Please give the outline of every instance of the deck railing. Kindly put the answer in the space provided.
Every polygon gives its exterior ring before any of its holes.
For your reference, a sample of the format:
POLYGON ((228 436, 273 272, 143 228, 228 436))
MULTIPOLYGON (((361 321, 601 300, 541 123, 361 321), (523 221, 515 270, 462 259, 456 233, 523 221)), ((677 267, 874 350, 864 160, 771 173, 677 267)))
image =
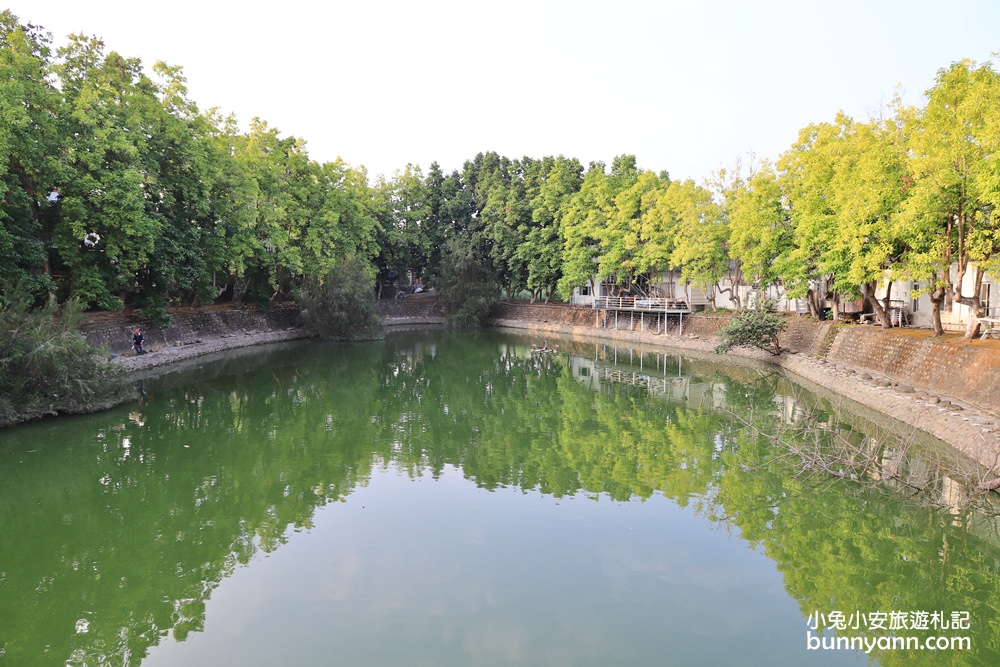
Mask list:
POLYGON ((685 313, 690 312, 688 304, 685 300, 656 297, 631 297, 595 296, 593 300, 593 309, 624 310, 685 313))

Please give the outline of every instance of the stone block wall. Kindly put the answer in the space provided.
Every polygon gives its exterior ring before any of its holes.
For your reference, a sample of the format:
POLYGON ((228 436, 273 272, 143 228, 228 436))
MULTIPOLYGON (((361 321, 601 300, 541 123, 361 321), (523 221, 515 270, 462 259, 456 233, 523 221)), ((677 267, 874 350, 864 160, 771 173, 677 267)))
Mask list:
MULTIPOLYGON (((824 357, 841 364, 890 378, 895 382, 929 390, 962 400, 1000 414, 1000 348, 995 341, 963 341, 953 336, 935 340, 927 330, 897 329, 887 332, 873 326, 836 326, 831 322, 819 322, 807 317, 788 317, 780 341, 783 348, 790 351, 824 357)), ((592 308, 550 304, 503 303, 496 306, 492 315, 498 320, 519 320, 593 328, 595 324, 595 313, 592 308)), ((684 317, 684 336, 710 337, 730 320, 729 314, 697 313, 684 317)), ((603 335, 630 336, 627 326, 623 327, 620 320, 618 331, 601 331, 603 335)), ((663 344, 670 345, 670 337, 676 334, 676 318, 671 318, 668 336, 663 338, 663 344)))
POLYGON ((131 350, 133 330, 140 327, 145 337, 147 349, 190 343, 197 340, 287 329, 296 325, 297 308, 279 307, 266 312, 251 308, 228 309, 216 308, 190 309, 171 311, 172 321, 167 327, 161 327, 151 320, 137 314, 124 313, 102 314, 86 319, 79 329, 93 346, 121 355, 131 350))
POLYGON ((381 317, 396 318, 429 317, 439 317, 443 315, 443 311, 436 299, 430 296, 415 295, 407 298, 395 299, 382 299, 377 302, 377 311, 381 317))
POLYGON ((956 397, 995 412, 1000 412, 1000 352, 993 341, 966 341, 953 336, 934 339, 927 330, 902 330, 884 331, 880 328, 864 326, 842 327, 831 346, 828 356, 830 360, 885 375, 901 383, 932 389, 936 392, 956 397))
POLYGON ((534 322, 573 325, 574 326, 593 326, 595 322, 595 311, 587 306, 573 306, 562 304, 555 304, 516 302, 502 302, 494 305, 491 311, 491 318, 502 320, 529 320, 534 322))
MULTIPOLYGON (((597 312, 589 306, 572 306, 564 304, 555 304, 516 302, 503 302, 495 305, 490 316, 497 320, 524 320, 541 323, 558 324, 585 327, 595 327, 597 312)), ((688 335, 712 335, 729 321, 730 316, 698 313, 685 315, 683 321, 683 334, 688 335)), ((629 331, 629 313, 624 311, 619 314, 618 330, 629 331)), ((678 318, 671 315, 668 319, 668 333, 676 334, 678 329, 678 318)), ((640 332, 640 315, 636 312, 632 320, 633 331, 640 332)), ((647 329, 652 327, 652 315, 647 314, 645 320, 647 329)))

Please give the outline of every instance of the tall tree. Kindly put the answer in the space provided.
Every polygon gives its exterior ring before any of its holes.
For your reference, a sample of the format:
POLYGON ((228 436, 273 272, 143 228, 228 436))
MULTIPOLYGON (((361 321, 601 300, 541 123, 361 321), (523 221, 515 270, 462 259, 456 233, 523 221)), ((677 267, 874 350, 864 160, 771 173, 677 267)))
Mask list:
POLYGON ((568 298, 575 288, 588 284, 594 289, 597 274, 601 240, 613 202, 604 163, 592 162, 578 190, 567 201, 560 223, 560 227, 563 244, 562 276, 558 283, 558 291, 568 298))
POLYGON ((159 195, 149 188, 154 162, 148 141, 154 130, 151 111, 159 105, 156 87, 144 73, 139 59, 127 58, 113 51, 106 53, 102 40, 71 34, 68 45, 58 50, 61 62, 56 68, 67 109, 65 132, 67 136, 65 168, 60 186, 61 218, 54 237, 61 259, 70 271, 70 290, 86 303, 113 310, 121 308, 125 294, 137 288, 139 275, 153 256, 162 228, 162 220, 149 212, 146 197, 159 195))
POLYGON ((54 189, 59 183, 61 146, 64 139, 59 122, 63 113, 61 96, 51 80, 51 36, 32 24, 23 25, 8 9, 0 14, 0 119, 0 188, 4 192, 0 212, 0 282, 5 290, 19 283, 35 297, 53 293, 54 285, 48 256, 58 205, 58 194, 54 189))
POLYGON ((780 157, 778 164, 781 173, 781 185, 786 197, 793 234, 792 244, 776 263, 789 297, 807 298, 811 313, 817 317, 820 303, 826 296, 829 287, 846 268, 847 256, 826 251, 835 246, 838 232, 836 203, 831 195, 832 183, 838 164, 838 151, 841 146, 840 128, 834 123, 811 124, 800 131, 798 141, 780 157))
POLYGON ((416 279, 422 276, 430 262, 433 240, 429 235, 428 223, 433 217, 431 189, 425 182, 422 172, 418 166, 408 165, 402 172, 397 172, 390 181, 380 180, 375 187, 385 212, 380 218, 377 236, 378 253, 377 263, 383 279, 409 275, 416 279))
POLYGON ((599 264, 599 271, 602 277, 618 285, 632 285, 640 275, 637 266, 637 255, 639 251, 644 198, 651 192, 658 188, 659 180, 653 172, 643 172, 631 180, 609 178, 609 186, 619 185, 623 188, 614 197, 601 238, 601 252, 599 264))
POLYGON ((160 105, 148 107, 150 135, 147 141, 150 155, 145 188, 147 214, 156 221, 161 230, 155 241, 153 253, 137 277, 140 298, 149 309, 161 308, 164 297, 169 295, 211 301, 216 295, 213 284, 213 262, 219 258, 213 243, 218 218, 212 204, 213 171, 210 126, 187 94, 186 81, 180 68, 157 62, 152 69, 158 77, 157 87, 160 105))
POLYGON ((707 289, 716 286, 727 272, 730 260, 726 248, 728 230, 720 207, 709 190, 695 184, 691 179, 683 182, 672 182, 667 193, 667 199, 676 221, 676 231, 673 250, 670 257, 671 265, 681 268, 681 280, 707 289))
POLYGON ((884 327, 891 326, 889 309, 892 283, 902 277, 905 268, 902 263, 910 242, 899 223, 898 214, 907 189, 903 186, 907 175, 906 150, 902 128, 895 118, 859 123, 839 115, 841 142, 836 172, 831 182, 831 195, 835 201, 837 224, 834 244, 825 251, 846 259, 845 270, 838 273, 833 286, 837 294, 865 297, 881 320, 884 327), (886 284, 884 299, 881 305, 875 295, 875 287, 883 280, 886 284))
POLYGON ((518 252, 528 269, 527 285, 534 299, 541 291, 545 290, 547 302, 562 276, 562 261, 563 239, 560 232, 560 222, 569 199, 581 186, 583 169, 578 160, 560 156, 556 158, 545 158, 542 162, 537 191, 531 203, 533 225, 518 252))
POLYGON ((923 235, 922 252, 911 253, 914 271, 932 279, 932 303, 935 310, 935 332, 941 332, 939 311, 946 299, 966 305, 972 312, 965 335, 967 339, 976 335, 983 310, 980 294, 985 272, 1000 270, 1000 221, 996 212, 1000 197, 1000 181, 997 157, 1000 141, 998 129, 998 75, 989 64, 976 65, 973 61, 962 61, 939 71, 925 107, 911 118, 909 142, 913 179, 904 216, 912 230, 923 235), (965 277, 971 273, 971 288, 965 287, 965 277))
MULTIPOLYGON (((781 277, 775 267, 776 260, 790 249, 792 233, 788 212, 776 173, 770 164, 766 162, 750 174, 746 181, 736 180, 729 186, 726 196, 729 229, 728 250, 730 255, 739 266, 740 276, 751 283, 766 285, 777 282, 781 277)), ((742 305, 738 295, 732 294, 738 307, 742 305)))

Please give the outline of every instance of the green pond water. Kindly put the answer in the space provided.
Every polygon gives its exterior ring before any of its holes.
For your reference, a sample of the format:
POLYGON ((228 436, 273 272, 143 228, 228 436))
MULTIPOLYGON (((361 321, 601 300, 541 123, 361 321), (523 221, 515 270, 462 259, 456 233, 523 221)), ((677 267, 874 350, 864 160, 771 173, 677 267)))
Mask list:
POLYGON ((423 331, 392 333, 386 341, 361 344, 300 344, 245 351, 145 381, 143 401, 100 414, 43 421, 0 431, 0 667, 32 665, 462 665, 1000 665, 1000 540, 991 508, 959 504, 963 482, 937 469, 940 448, 909 431, 839 410, 840 399, 813 394, 775 372, 665 353, 549 339, 558 353, 531 353, 536 340, 501 332, 461 333, 423 331), (863 474, 818 457, 844 442, 880 463, 863 474), (832 647, 839 638, 870 642, 870 650, 832 647), (925 649, 928 636, 968 642, 925 649))

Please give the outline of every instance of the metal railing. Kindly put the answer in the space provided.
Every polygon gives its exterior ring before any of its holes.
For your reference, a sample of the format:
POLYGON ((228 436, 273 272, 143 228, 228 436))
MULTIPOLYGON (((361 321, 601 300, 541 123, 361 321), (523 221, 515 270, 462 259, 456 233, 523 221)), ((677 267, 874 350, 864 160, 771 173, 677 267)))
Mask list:
POLYGON ((593 309, 626 310, 657 312, 665 312, 688 313, 690 309, 686 300, 656 297, 644 297, 622 296, 618 297, 608 296, 594 296, 593 301, 593 309))

